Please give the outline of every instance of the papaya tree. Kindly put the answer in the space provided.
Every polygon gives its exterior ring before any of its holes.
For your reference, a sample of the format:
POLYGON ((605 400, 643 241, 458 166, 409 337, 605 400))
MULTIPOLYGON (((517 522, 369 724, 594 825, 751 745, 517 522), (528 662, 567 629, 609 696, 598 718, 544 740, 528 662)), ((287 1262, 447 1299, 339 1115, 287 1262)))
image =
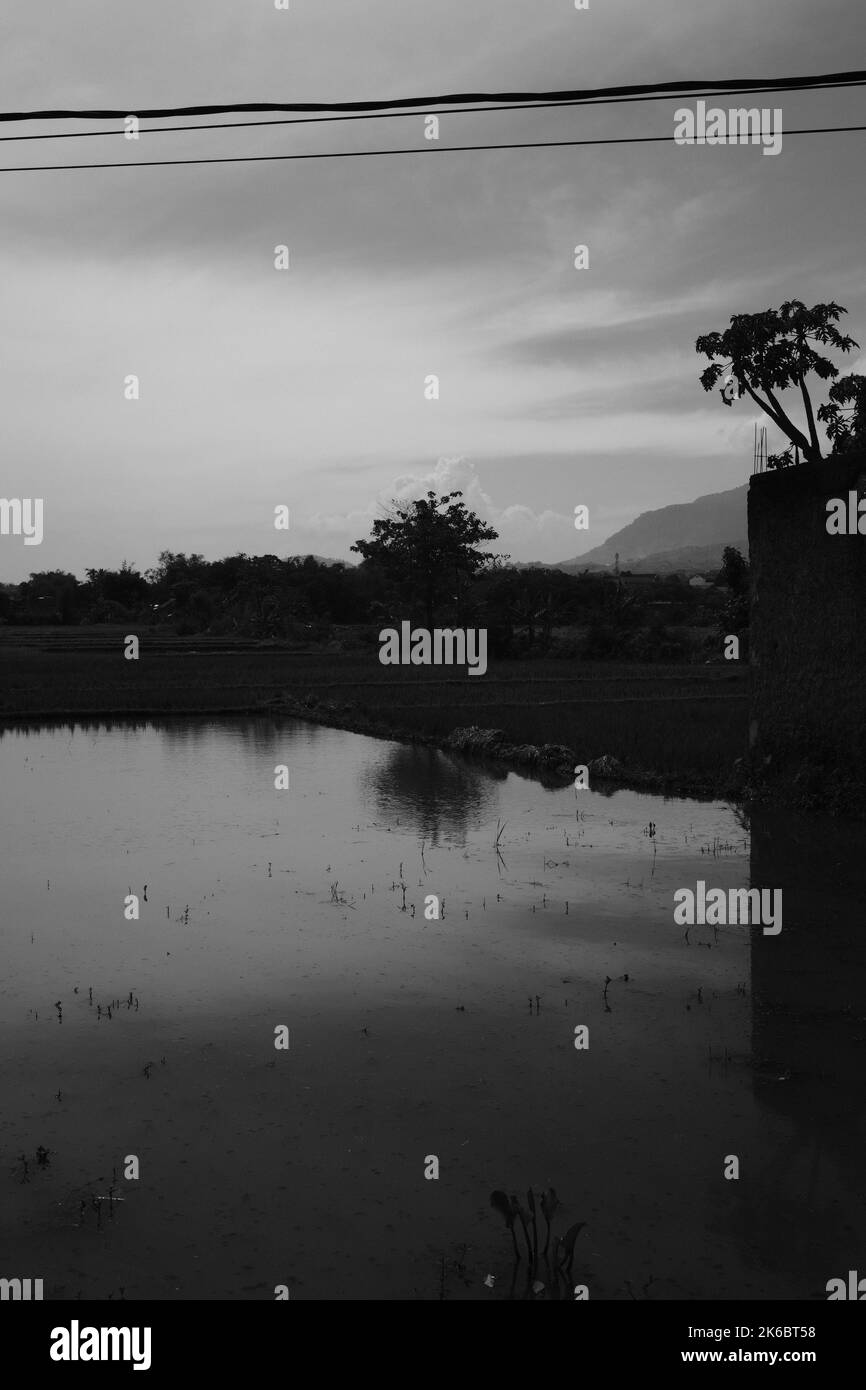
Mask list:
POLYGON ((823 424, 832 443, 834 454, 846 453, 853 449, 866 449, 866 375, 850 374, 836 380, 829 390, 829 402, 819 408, 818 417, 823 424))
MULTIPOLYGON (((744 395, 749 396, 785 435, 793 448, 801 451, 806 462, 818 462, 822 457, 816 417, 806 378, 812 373, 822 381, 836 379, 840 369, 818 349, 826 346, 845 353, 859 346, 852 338, 842 334, 835 325, 847 310, 833 302, 807 308, 801 301, 793 300, 761 313, 733 315, 727 330, 698 337, 695 350, 710 359, 711 365, 704 370, 700 379, 705 391, 710 391, 723 376, 725 381, 720 393, 727 406, 744 395), (800 391, 805 419, 802 430, 794 421, 780 399, 780 393, 792 389, 800 391)), ((823 407, 816 416, 822 423, 829 423, 823 407)))

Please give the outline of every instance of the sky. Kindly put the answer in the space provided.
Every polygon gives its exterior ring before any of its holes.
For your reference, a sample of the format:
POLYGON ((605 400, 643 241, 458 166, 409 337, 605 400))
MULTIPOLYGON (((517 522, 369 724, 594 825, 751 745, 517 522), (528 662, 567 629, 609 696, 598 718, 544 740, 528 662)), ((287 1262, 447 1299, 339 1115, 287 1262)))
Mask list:
MULTIPOLYGON (((695 337, 790 298, 846 305, 843 328, 866 346, 862 172, 866 133, 787 136, 776 158, 753 146, 630 145, 444 153, 445 145, 672 134, 678 99, 583 110, 488 112, 441 117, 439 145, 424 139, 423 117, 245 129, 4 142, 0 166, 386 149, 420 152, 361 159, 0 173, 0 399, 4 440, 0 495, 44 500, 44 539, 39 547, 0 535, 0 582, 16 582, 34 570, 155 564, 159 552, 318 554, 345 559, 389 499, 456 489, 501 535, 494 548, 519 560, 563 561, 590 549, 643 511, 738 486, 750 476, 755 408, 743 401, 728 409, 700 387, 695 337), (290 530, 274 531, 275 507, 290 507, 290 530), (575 506, 589 507, 590 530, 574 530, 575 506), (274 269, 276 246, 289 246, 289 270, 274 269), (425 378, 439 377, 439 400, 425 399, 425 378), (589 268, 575 269, 575 246, 588 246, 589 268), (139 400, 125 399, 124 381, 138 376, 139 400)), ((0 25, 2 109, 138 108, 223 102, 380 100, 466 91, 545 90, 646 82, 778 77, 865 67, 861 0, 595 0, 582 12, 569 0, 295 0, 285 12, 267 0, 74 0, 49 7, 5 0, 0 25)), ((863 90, 719 100, 716 104, 782 106, 784 128, 865 123, 863 90)), ((122 128, 107 121, 3 125, 3 136, 122 128)), ((862 350, 841 361, 843 370, 866 370, 862 350)), ((787 443, 767 419, 771 452, 787 443)))

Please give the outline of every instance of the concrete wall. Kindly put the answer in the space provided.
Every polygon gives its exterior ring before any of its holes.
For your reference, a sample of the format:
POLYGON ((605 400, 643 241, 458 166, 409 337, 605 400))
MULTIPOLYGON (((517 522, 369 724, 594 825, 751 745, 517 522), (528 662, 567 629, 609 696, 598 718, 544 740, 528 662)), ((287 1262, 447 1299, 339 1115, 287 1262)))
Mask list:
POLYGON ((796 800, 835 810, 866 812, 866 535, 828 535, 826 528, 828 499, 847 498, 851 489, 866 498, 866 453, 753 476, 748 493, 749 550, 752 574, 752 606, 750 624, 750 661, 752 672, 750 746, 757 783, 789 789, 796 800))

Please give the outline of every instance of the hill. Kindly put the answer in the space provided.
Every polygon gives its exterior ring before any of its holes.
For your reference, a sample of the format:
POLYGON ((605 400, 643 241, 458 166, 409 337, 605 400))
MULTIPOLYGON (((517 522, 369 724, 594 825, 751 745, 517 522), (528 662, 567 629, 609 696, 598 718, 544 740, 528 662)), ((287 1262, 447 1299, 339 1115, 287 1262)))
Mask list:
POLYGON ((570 572, 612 566, 618 552, 620 569, 629 569, 637 572, 687 570, 696 572, 720 567, 724 546, 734 546, 746 554, 748 546, 746 504, 748 483, 732 490, 703 496, 689 503, 674 504, 643 513, 600 545, 573 559, 561 562, 554 567, 570 572))

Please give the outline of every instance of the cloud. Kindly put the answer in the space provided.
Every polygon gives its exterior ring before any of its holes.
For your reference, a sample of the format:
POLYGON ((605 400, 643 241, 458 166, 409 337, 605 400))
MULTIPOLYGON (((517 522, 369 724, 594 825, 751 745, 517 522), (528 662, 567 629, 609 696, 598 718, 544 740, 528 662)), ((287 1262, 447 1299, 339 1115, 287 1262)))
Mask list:
POLYGON ((428 472, 406 473, 395 477, 391 485, 380 490, 378 504, 362 510, 328 514, 316 513, 303 520, 304 530, 314 534, 336 537, 350 533, 356 536, 368 532, 373 520, 391 500, 406 501, 420 497, 432 490, 439 496, 456 491, 462 492, 464 504, 500 533, 495 548, 499 551, 537 554, 540 546, 552 541, 561 545, 566 545, 573 526, 573 517, 550 508, 538 511, 523 503, 499 505, 483 486, 475 465, 467 458, 442 456, 428 472))
MULTIPOLYGON (((279 501, 292 508, 291 547, 345 555, 391 496, 455 489, 502 534, 496 548, 533 560, 574 554, 573 505, 591 504, 594 528, 609 509, 619 516, 742 481, 751 463, 752 416, 700 391, 695 336, 789 297, 846 303, 852 335, 864 338, 860 183, 850 173, 859 135, 792 137, 778 161, 749 149, 681 149, 653 144, 444 152, 451 145, 614 137, 672 130, 672 102, 446 115, 439 148, 425 150, 421 117, 145 135, 136 145, 120 135, 6 145, 5 165, 401 148, 415 153, 389 157, 3 175, 1 179, 5 492, 44 497, 50 523, 38 563, 69 568, 118 563, 125 553, 151 564, 163 546, 215 554, 273 547, 264 520, 279 501), (127 404, 120 389, 127 371, 141 375, 141 402, 127 404), (428 372, 441 376, 441 400, 428 404, 421 389, 428 372), (290 246, 292 271, 275 272, 274 245, 290 246), (590 245, 590 271, 574 269, 573 247, 590 245)), ((739 73, 747 31, 749 72, 788 71, 844 69, 858 12, 853 0, 766 0, 756 28, 753 0, 704 7, 665 0, 619 0, 581 15, 568 3, 529 6, 522 0, 439 0, 434 8, 392 0, 296 0, 288 13, 232 0, 89 0, 85 27, 77 6, 55 6, 47 29, 36 6, 11 0, 4 21, 4 99, 7 107, 167 105, 213 101, 370 99, 462 90, 506 91, 739 73)), ((854 123, 857 92, 785 97, 785 126, 854 123)), ((1 580, 22 576, 33 554, 3 548, 1 580)))

